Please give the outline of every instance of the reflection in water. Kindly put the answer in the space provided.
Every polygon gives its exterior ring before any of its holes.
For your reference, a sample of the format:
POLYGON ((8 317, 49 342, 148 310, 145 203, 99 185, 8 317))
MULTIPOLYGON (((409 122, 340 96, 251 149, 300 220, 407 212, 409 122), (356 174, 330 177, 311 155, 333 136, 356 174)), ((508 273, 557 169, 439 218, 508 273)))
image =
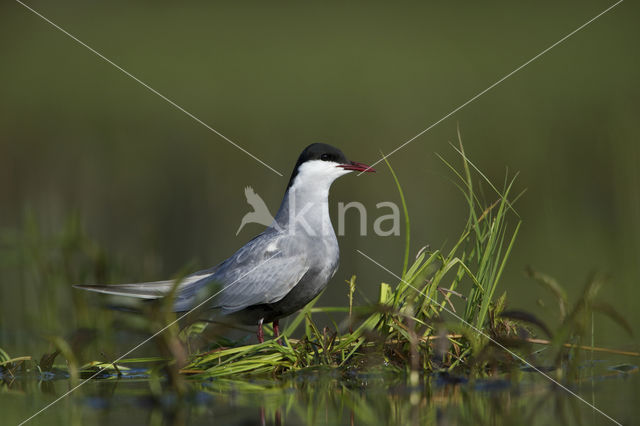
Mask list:
MULTIPOLYGON (((54 406, 33 424, 88 424, 114 425, 125 424, 176 425, 222 424, 243 425, 330 424, 356 425, 360 424, 435 425, 476 424, 546 424, 550 422, 566 424, 601 423, 605 419, 593 414, 587 406, 535 373, 519 371, 501 377, 472 380, 444 373, 423 377, 417 386, 411 387, 398 374, 345 372, 329 369, 313 369, 298 374, 276 379, 264 378, 250 378, 243 380, 218 379, 201 381, 189 380, 186 394, 178 395, 163 390, 164 382, 141 376, 140 372, 119 378, 114 377, 90 382, 74 395, 54 406)), ((572 388, 597 406, 624 423, 624 415, 631 416, 636 407, 628 405, 621 416, 620 405, 633 398, 640 383, 635 366, 620 368, 604 362, 583 367, 593 374, 576 383, 572 388)), ((17 377, 2 377, 5 391, 0 401, 0 410, 12 423, 16 423, 65 392, 70 384, 67 378, 52 376, 47 380, 39 382, 32 377, 17 377), (30 399, 35 393, 39 398, 30 399)))

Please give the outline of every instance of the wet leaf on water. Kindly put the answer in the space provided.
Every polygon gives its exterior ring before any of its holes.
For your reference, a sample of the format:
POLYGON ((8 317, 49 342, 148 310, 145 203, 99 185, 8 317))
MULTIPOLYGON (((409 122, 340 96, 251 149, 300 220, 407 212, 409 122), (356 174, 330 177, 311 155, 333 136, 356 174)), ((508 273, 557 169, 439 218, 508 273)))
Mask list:
POLYGON ((629 364, 622 364, 610 367, 608 367, 612 370, 618 371, 624 373, 628 373, 637 372, 638 370, 638 366, 629 364))

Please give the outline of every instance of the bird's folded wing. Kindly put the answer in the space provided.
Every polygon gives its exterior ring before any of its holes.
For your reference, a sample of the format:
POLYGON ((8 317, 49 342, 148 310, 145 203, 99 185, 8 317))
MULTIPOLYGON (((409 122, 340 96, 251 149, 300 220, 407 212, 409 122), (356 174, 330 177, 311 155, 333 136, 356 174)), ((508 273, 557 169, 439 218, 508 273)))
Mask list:
POLYGON ((210 279, 221 283, 223 287, 218 295, 212 301, 214 307, 221 308, 224 313, 231 313, 253 305, 273 303, 282 299, 295 287, 309 270, 307 257, 303 252, 292 247, 288 240, 284 241, 278 238, 260 237, 251 241, 223 263, 210 279))
POLYGON ((285 297, 300 281, 308 271, 308 267, 301 267, 301 259, 283 258, 274 257, 254 270, 243 275, 238 270, 234 270, 222 279, 229 283, 224 286, 219 295, 215 298, 213 303, 214 307, 221 308, 225 314, 241 310, 252 305, 275 303, 285 297))

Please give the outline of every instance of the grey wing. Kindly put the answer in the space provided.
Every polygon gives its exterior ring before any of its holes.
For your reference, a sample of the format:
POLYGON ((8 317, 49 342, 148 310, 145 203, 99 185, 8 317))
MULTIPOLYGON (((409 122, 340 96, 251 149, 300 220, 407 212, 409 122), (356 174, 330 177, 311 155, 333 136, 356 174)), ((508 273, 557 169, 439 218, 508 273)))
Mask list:
POLYGON ((222 309, 223 313, 232 313, 253 305, 277 302, 286 296, 300 281, 309 269, 306 253, 294 246, 296 241, 284 235, 279 235, 275 233, 264 233, 248 243, 231 257, 221 264, 218 270, 209 278, 223 284, 223 288, 218 296, 213 299, 213 306, 222 309))

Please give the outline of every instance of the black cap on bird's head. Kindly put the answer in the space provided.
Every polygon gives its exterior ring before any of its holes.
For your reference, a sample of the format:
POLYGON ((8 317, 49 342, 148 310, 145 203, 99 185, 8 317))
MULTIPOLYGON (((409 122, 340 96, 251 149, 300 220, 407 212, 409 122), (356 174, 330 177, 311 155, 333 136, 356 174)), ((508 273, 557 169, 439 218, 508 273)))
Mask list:
POLYGON ((342 151, 339 149, 330 145, 322 143, 314 143, 305 148, 300 155, 294 167, 288 186, 291 187, 295 178, 298 174, 300 167, 305 163, 316 160, 336 163, 335 166, 348 171, 375 172, 375 170, 369 166, 365 164, 348 160, 342 151))

